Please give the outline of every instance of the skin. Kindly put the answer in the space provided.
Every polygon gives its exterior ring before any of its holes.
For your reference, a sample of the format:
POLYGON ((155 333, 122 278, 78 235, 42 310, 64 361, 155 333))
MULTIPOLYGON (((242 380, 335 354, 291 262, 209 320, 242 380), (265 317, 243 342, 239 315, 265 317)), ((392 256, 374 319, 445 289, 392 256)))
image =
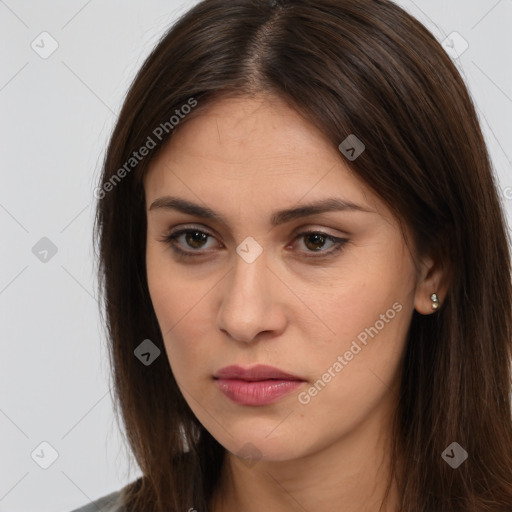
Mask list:
MULTIPOLYGON (((224 98, 182 124, 152 163, 144 181, 147 215, 147 276, 151 298, 164 339, 167 356, 179 387, 198 420, 228 451, 220 486, 211 507, 214 511, 311 510, 355 512, 379 510, 389 474, 389 446, 392 416, 397 403, 398 382, 407 332, 414 309, 423 314, 432 314, 430 294, 437 291, 441 305, 444 297, 441 271, 429 257, 415 261, 390 210, 350 169, 342 154, 311 124, 278 98, 260 95, 250 98, 224 98), (218 369, 233 364, 249 366, 259 363, 273 366, 307 380, 299 388, 268 406, 237 405, 220 392, 212 376, 218 369), (397 302, 402 308, 362 348, 306 405, 298 400, 344 354, 361 332, 373 325, 397 302), (338 197, 359 204, 371 212, 343 211, 317 214, 272 227, 270 220, 272 212, 329 197, 338 197), (150 208, 153 201, 169 194, 209 207, 225 217, 227 224, 168 209, 150 208), (174 242, 183 250, 203 255, 180 261, 164 238, 170 231, 186 227, 213 235, 203 240, 182 235, 174 242), (251 264, 244 260, 235 250, 250 235, 264 250, 251 264), (349 240, 331 259, 323 255, 336 246, 326 238, 323 242, 299 233, 310 230, 349 240), (251 445, 252 460, 244 460, 235 454, 251 445)), ((396 511, 396 489, 393 485, 386 511, 396 511)))

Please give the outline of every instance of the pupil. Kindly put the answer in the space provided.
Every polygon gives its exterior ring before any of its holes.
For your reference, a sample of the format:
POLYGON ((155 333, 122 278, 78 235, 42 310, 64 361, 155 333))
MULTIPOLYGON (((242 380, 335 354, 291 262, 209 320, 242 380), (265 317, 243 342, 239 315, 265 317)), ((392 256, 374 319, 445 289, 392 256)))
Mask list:
MULTIPOLYGON (((318 244, 321 246, 322 246, 324 242, 324 238, 322 235, 318 234, 307 235, 307 239, 312 240, 310 239, 314 239, 313 245, 318 244)), ((313 249, 317 250, 321 248, 322 247, 313 247, 313 249)), ((306 246, 307 244, 309 248, 309 246, 307 243, 306 246)))
POLYGON ((198 232, 190 232, 188 233, 187 234, 187 243, 193 247, 197 247, 194 243, 198 243, 199 249, 201 246, 201 242, 205 242, 208 235, 198 232), (190 243, 190 240, 192 240, 192 243, 190 243))

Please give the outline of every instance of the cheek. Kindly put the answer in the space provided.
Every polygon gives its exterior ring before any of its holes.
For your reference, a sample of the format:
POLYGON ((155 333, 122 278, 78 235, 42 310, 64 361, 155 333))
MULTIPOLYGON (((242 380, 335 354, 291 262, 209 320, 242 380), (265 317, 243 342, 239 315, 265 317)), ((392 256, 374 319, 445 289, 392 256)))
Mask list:
POLYGON ((371 309, 364 315, 348 317, 345 323, 339 325, 337 336, 324 343, 322 347, 316 347, 307 354, 308 359, 315 370, 315 377, 330 387, 340 386, 347 392, 351 394, 355 391, 358 395, 366 389, 369 381, 375 381, 380 378, 383 384, 387 385, 391 382, 400 363, 404 348, 412 311, 396 301, 392 304, 384 304, 381 308, 371 309))
MULTIPOLYGON (((402 364, 410 311, 404 307, 378 331, 381 324, 377 324, 377 334, 371 329, 361 331, 368 335, 364 344, 356 336, 343 339, 339 338, 330 348, 325 350, 320 358, 310 354, 316 373, 310 385, 301 395, 297 397, 301 414, 306 422, 313 421, 317 424, 326 424, 325 429, 322 434, 324 440, 337 438, 341 430, 348 432, 355 430, 369 417, 392 406, 395 401, 402 364)), ((375 327, 373 323, 369 327, 375 327)))
POLYGON ((365 259, 362 265, 351 267, 355 270, 330 283, 330 294, 318 295, 316 300, 322 319, 332 332, 322 329, 326 336, 317 336, 306 354, 317 386, 312 391, 312 401, 325 405, 341 401, 357 410, 358 404, 373 403, 390 386, 400 368, 407 334, 413 310, 413 296, 410 292, 413 282, 412 263, 406 259, 402 260, 390 255, 379 254, 373 259, 365 259), (323 395, 317 399, 315 393, 323 395))
POLYGON ((372 335, 378 331, 377 338, 386 337, 391 329, 395 329, 404 316, 404 308, 411 300, 407 292, 407 278, 402 275, 392 274, 385 265, 368 264, 367 268, 341 274, 330 280, 329 289, 319 288, 309 296, 309 303, 313 311, 318 312, 317 317, 320 321, 317 342, 321 344, 319 353, 331 353, 330 347, 334 347, 340 354, 350 349, 351 341, 358 339, 363 344, 367 341, 372 339, 372 335))
POLYGON ((184 366, 189 366, 199 360, 201 355, 199 344, 193 341, 203 339, 198 330, 201 326, 198 320, 204 317, 204 313, 201 309, 206 305, 205 301, 208 289, 205 281, 194 280, 187 278, 186 271, 181 270, 170 260, 171 256, 167 254, 163 256, 149 249, 146 254, 148 287, 153 306, 163 338, 170 364, 175 374, 184 366))
POLYGON ((146 263, 148 287, 154 310, 162 330, 163 335, 187 319, 188 315, 192 312, 196 304, 199 305, 201 298, 207 293, 206 283, 194 277, 193 272, 188 270, 186 266, 177 264, 173 257, 170 247, 163 248, 160 243, 150 241, 146 253, 146 263))

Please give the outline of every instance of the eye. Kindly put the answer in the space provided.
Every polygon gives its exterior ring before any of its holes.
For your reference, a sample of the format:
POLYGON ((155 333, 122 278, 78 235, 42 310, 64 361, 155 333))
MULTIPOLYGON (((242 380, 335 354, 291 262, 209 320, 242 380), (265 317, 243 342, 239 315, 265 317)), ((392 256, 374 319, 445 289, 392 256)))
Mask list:
POLYGON ((322 257, 328 257, 340 251, 349 240, 330 235, 321 231, 307 231, 299 234, 296 238, 304 240, 304 245, 308 250, 306 251, 306 257, 320 257, 313 254, 307 254, 308 253, 320 253, 322 257), (331 243, 331 250, 321 250, 324 248, 326 241, 331 243))
POLYGON ((197 229, 182 229, 164 237, 163 241, 169 244, 171 248, 179 253, 195 256, 195 254, 190 254, 186 251, 184 251, 176 245, 183 245, 177 243, 182 236, 187 246, 195 250, 194 252, 199 252, 196 250, 205 248, 208 238, 213 238, 213 235, 204 231, 197 229))
MULTIPOLYGON (((169 245, 179 258, 192 258, 206 255, 199 250, 203 249, 208 249, 207 243, 209 238, 214 238, 214 235, 202 230, 194 228, 184 228, 164 236, 160 241, 169 245), (193 250, 183 250, 184 245, 193 250), (181 237, 183 243, 179 242, 181 237)), ((340 251, 349 240, 332 236, 327 233, 320 231, 306 231, 297 235, 294 240, 303 240, 306 248, 304 257, 320 258, 324 257, 328 257, 340 251), (331 242, 330 250, 322 250, 327 242, 331 242)))

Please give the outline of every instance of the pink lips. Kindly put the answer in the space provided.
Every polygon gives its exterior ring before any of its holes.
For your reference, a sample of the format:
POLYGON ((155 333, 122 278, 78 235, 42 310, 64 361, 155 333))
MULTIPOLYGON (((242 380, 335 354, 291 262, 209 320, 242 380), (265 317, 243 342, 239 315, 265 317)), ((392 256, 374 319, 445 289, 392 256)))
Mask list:
POLYGON ((221 392, 235 403, 242 405, 249 405, 258 406, 270 404, 299 387, 305 380, 299 377, 282 371, 276 368, 264 365, 257 365, 247 369, 237 366, 228 366, 218 371, 214 376, 217 384, 221 392))

